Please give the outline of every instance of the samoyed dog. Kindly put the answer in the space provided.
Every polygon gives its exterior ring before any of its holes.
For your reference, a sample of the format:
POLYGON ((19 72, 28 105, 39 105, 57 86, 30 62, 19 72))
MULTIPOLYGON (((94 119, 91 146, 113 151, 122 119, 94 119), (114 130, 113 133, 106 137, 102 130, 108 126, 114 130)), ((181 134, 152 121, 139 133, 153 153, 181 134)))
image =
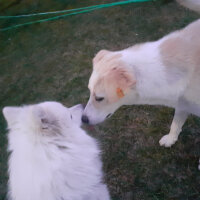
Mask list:
POLYGON ((10 153, 9 162, 9 184, 8 195, 10 200, 108 200, 110 199, 107 187, 103 182, 102 163, 100 157, 100 151, 96 140, 86 134, 86 132, 80 128, 83 109, 82 105, 78 105, 70 108, 66 108, 61 104, 57 102, 45 102, 40 104, 18 107, 4 107, 3 114, 7 122, 9 131, 8 136, 9 143, 8 148, 10 153))

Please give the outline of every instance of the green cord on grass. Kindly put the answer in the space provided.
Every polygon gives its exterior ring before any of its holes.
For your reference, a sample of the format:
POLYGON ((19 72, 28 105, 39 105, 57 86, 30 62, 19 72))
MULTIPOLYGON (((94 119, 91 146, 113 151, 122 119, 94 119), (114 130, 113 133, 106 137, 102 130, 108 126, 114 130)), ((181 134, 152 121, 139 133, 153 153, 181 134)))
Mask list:
POLYGON ((0 31, 6 31, 12 29, 17 28, 28 25, 39 23, 56 20, 59 19, 69 16, 84 13, 90 12, 94 10, 111 7, 114 6, 127 4, 132 3, 145 2, 152 1, 156 1, 154 0, 128 0, 126 1, 116 2, 112 3, 96 5, 92 6, 66 10, 60 11, 47 12, 41 13, 36 13, 24 15, 10 16, 0 16, 0 19, 6 19, 19 18, 32 17, 46 15, 57 14, 66 13, 68 14, 59 15, 54 17, 48 18, 43 19, 39 20, 32 21, 21 24, 13 25, 15 26, 10 26, 5 28, 1 28, 0 31), (72 12, 70 13, 67 12, 72 12), (73 12, 74 11, 76 12, 73 12))

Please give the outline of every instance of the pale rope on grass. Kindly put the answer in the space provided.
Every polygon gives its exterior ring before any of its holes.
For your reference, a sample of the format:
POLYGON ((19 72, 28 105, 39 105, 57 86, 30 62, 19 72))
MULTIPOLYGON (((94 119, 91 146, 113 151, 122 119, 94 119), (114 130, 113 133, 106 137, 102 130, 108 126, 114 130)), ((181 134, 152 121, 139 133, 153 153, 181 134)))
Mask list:
POLYGON ((36 13, 24 15, 10 16, 0 16, 0 19, 8 19, 19 18, 32 17, 46 15, 57 14, 66 13, 68 14, 65 14, 49 18, 27 22, 22 24, 18 24, 13 26, 10 26, 5 28, 1 28, 0 31, 5 31, 16 28, 28 25, 45 22, 55 20, 69 16, 84 13, 90 12, 94 10, 111 7, 119 5, 122 5, 132 3, 156 1, 157 0, 129 0, 125 1, 115 2, 113 3, 103 4, 86 7, 79 8, 60 11, 46 12, 40 13, 36 13), (72 13, 67 13, 70 12, 72 13), (73 12, 74 11, 76 12, 73 12))

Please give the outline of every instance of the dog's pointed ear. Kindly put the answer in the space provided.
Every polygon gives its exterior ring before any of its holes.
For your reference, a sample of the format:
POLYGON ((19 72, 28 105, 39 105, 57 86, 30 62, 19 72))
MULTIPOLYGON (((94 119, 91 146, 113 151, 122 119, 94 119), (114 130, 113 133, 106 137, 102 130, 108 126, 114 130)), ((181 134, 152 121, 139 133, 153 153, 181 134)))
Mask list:
POLYGON ((2 111, 5 118, 7 122, 8 126, 10 126, 16 121, 21 110, 21 108, 19 107, 4 107, 2 111))
POLYGON ((105 77, 105 82, 107 94, 110 102, 115 102, 127 95, 130 91, 135 86, 136 82, 136 80, 133 74, 133 72, 129 71, 127 68, 119 66, 120 67, 115 67, 111 69, 105 77))
POLYGON ((32 111, 32 113, 33 119, 38 128, 44 129, 48 129, 51 125, 54 120, 54 118, 53 114, 47 111, 39 105, 35 106, 33 106, 32 111))
POLYGON ((32 111, 32 121, 34 122, 33 127, 33 129, 39 132, 47 134, 59 134, 61 133, 60 124, 59 126, 59 121, 56 117, 56 115, 47 108, 40 105, 35 105, 37 106, 33 106, 32 111))

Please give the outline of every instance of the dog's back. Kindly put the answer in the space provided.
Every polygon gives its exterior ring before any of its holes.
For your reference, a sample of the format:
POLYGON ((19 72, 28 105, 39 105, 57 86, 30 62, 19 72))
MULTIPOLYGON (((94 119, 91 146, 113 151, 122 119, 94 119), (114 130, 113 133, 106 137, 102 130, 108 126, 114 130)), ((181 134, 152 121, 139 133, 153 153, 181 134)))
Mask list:
MULTIPOLYGON (((200 99, 199 92, 200 94, 199 84, 200 86, 200 78, 199 80, 200 74, 200 19, 196 21, 187 26, 184 30, 183 28, 181 35, 185 42, 187 46, 184 48, 187 49, 188 53, 184 58, 185 61, 190 54, 190 60, 191 60, 187 67, 187 68, 191 68, 191 76, 184 98, 190 101, 191 99, 195 104, 199 105, 200 99)), ((200 13, 200 1, 198 0, 177 0, 180 4, 190 9, 199 13, 200 13)), ((198 115, 199 117, 200 115, 200 110, 193 109, 191 108, 193 111, 193 113, 198 115)))

